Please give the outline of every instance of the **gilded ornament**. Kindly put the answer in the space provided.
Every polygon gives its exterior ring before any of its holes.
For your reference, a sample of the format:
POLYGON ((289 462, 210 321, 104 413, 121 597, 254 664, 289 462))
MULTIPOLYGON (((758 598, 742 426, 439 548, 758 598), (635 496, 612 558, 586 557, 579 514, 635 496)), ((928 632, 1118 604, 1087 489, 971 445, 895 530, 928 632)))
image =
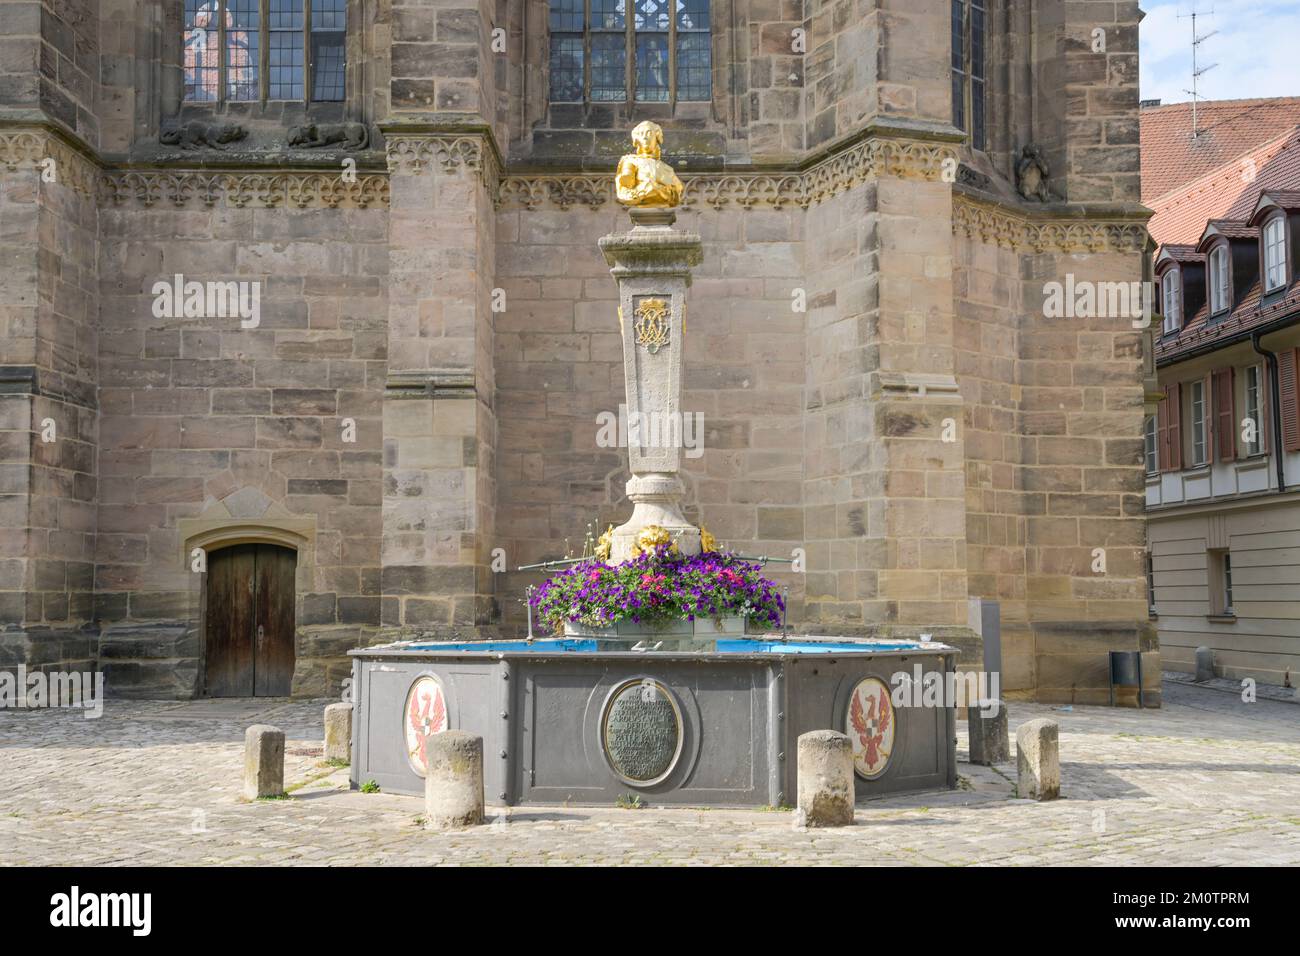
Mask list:
POLYGON ((647 298, 640 301, 635 309, 634 332, 636 344, 640 345, 653 354, 669 343, 669 304, 666 300, 657 298, 647 298))
POLYGON ((684 186, 672 168, 660 158, 663 133, 662 128, 649 120, 636 125, 631 134, 636 152, 621 157, 615 176, 616 194, 619 201, 627 206, 661 208, 673 208, 681 202, 684 186))
POLYGON ((631 548, 632 558, 644 553, 652 553, 659 545, 671 545, 672 552, 678 552, 678 545, 668 530, 658 525, 646 525, 637 535, 631 548))

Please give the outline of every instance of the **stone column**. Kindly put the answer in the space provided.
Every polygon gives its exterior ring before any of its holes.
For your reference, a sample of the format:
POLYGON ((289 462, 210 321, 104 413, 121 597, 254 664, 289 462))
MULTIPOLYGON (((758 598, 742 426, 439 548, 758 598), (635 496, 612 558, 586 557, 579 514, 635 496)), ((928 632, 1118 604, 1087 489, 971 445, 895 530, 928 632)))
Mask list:
POLYGON ((351 703, 336 703, 325 706, 324 715, 324 760, 351 762, 351 747, 353 708, 351 703))
POLYGON ((676 215, 671 210, 633 209, 633 227, 628 233, 607 235, 598 242, 619 288, 619 317, 623 346, 627 404, 629 464, 632 476, 625 489, 635 506, 630 520, 614 530, 610 561, 613 565, 635 556, 636 537, 648 526, 662 527, 675 539, 682 553, 697 554, 700 550, 700 532, 681 515, 679 502, 685 488, 679 476, 682 432, 681 389, 687 289, 691 280, 691 268, 702 261, 701 237, 671 228, 676 215))
POLYGON ((494 464, 496 425, 494 406, 492 307, 495 266, 493 196, 500 163, 492 121, 496 111, 495 62, 489 30, 495 8, 485 0, 452 0, 434 5, 421 0, 393 0, 389 113, 380 125, 385 139, 390 175, 388 378, 384 414, 384 473, 381 622, 392 636, 476 637, 496 619, 490 563, 495 505, 494 464))
POLYGON ((1020 797, 1042 801, 1056 799, 1060 793, 1059 726, 1055 721, 1039 717, 1020 726, 1017 732, 1018 790, 1020 797))
POLYGON ((427 749, 427 765, 425 799, 429 826, 435 829, 443 829, 474 826, 482 823, 484 811, 483 768, 483 741, 481 737, 463 731, 449 730, 429 738, 427 749))
POLYGON ((282 730, 269 725, 253 725, 246 730, 242 790, 244 798, 250 800, 267 797, 275 797, 284 794, 284 771, 285 736, 282 730))
POLYGON ((972 764, 989 766, 1008 761, 1010 755, 1007 708, 1003 701, 996 699, 973 702, 968 709, 968 741, 969 759, 972 764))
POLYGON ((853 824, 855 792, 852 743, 846 735, 830 730, 820 730, 800 735, 797 742, 797 807, 806 826, 813 827, 845 826, 853 824))

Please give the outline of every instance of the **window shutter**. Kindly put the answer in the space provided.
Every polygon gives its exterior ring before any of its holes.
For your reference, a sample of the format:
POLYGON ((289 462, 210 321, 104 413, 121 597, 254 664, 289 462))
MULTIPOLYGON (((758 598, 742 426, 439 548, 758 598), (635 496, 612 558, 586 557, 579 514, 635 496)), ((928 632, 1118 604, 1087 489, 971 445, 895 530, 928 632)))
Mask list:
POLYGON ((1157 445, 1158 471, 1163 472, 1171 470, 1170 458, 1168 412, 1168 401, 1167 397, 1159 402, 1157 406, 1157 445))
POLYGON ((1167 390, 1168 416, 1167 414, 1168 425, 1169 469, 1175 471, 1182 470, 1183 464, 1181 426, 1181 389, 1179 383, 1172 383, 1167 390))
POLYGON ((1297 348, 1288 348, 1278 354, 1280 403, 1281 407, 1278 411, 1281 421, 1284 450, 1289 452, 1300 451, 1300 391, 1297 384, 1297 348))
POLYGON ((1213 372, 1215 412, 1216 450, 1218 460, 1228 463, 1236 459, 1236 453, 1234 419, 1234 368, 1225 368, 1213 372))
POLYGON ((1257 378, 1259 393, 1258 403, 1260 420, 1256 423, 1261 452, 1271 452, 1271 444, 1273 440, 1271 420, 1272 411, 1271 404, 1272 399, 1271 390, 1272 383, 1270 377, 1272 371, 1268 363, 1261 362, 1258 366, 1257 378))

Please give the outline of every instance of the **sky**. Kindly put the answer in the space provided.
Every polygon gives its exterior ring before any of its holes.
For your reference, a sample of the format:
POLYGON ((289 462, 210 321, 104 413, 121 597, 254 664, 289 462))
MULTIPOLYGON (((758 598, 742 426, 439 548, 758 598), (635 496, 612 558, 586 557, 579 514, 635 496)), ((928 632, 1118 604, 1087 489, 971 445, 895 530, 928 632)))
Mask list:
MULTIPOLYGON (((1199 98, 1211 100, 1300 95, 1300 0, 1194 0, 1199 14, 1195 30, 1199 35, 1219 31, 1199 46, 1197 66, 1218 65, 1200 78, 1199 98)), ((1141 99, 1160 99, 1164 104, 1191 101, 1192 25, 1188 15, 1193 8, 1193 0, 1141 0, 1140 7, 1146 14, 1140 25, 1141 99)))

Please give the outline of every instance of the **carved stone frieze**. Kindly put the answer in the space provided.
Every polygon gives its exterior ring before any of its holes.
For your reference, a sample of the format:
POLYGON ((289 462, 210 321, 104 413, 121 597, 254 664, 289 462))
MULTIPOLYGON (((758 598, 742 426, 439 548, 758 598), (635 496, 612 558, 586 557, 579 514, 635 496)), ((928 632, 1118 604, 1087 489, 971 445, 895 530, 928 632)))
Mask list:
POLYGON ((952 220, 954 234, 995 245, 1036 252, 1092 253, 1112 251, 1139 253, 1144 248, 1147 232, 1144 223, 1133 221, 1084 221, 1065 219, 1041 219, 1019 214, 1000 206, 978 202, 966 196, 954 195, 952 220))

